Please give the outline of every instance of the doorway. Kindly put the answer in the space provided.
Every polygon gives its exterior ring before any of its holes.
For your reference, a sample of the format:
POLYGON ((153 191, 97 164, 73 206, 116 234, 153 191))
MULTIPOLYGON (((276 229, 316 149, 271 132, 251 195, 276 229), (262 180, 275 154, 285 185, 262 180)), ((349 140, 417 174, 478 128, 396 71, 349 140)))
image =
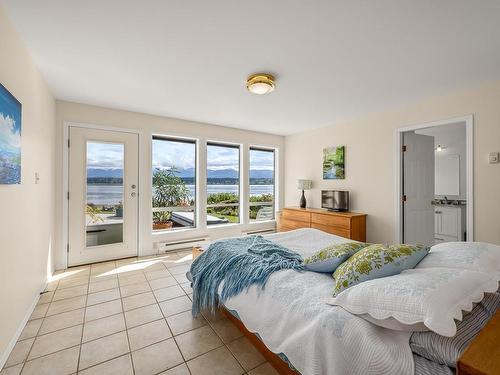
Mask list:
POLYGON ((138 134, 126 132, 74 126, 70 126, 68 132, 68 266, 111 260, 137 255, 138 245, 138 166, 139 162, 138 143, 138 134))
POLYGON ((419 243, 429 246, 444 242, 473 240, 473 146, 472 116, 458 118, 397 129, 397 203, 396 222, 397 230, 396 237, 398 242, 419 243))

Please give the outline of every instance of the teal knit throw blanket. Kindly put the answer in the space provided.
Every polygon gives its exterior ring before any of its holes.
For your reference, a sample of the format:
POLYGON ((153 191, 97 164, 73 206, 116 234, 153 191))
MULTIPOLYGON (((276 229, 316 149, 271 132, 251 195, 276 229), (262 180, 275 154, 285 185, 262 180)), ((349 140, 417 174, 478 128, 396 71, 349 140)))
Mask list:
POLYGON ((243 237, 226 239, 213 242, 193 263, 190 271, 192 279, 193 295, 192 313, 195 317, 201 311, 207 311, 214 313, 228 299, 238 294, 255 283, 263 289, 268 279, 272 273, 283 269, 293 269, 299 271, 303 270, 303 259, 299 254, 260 236, 251 235, 243 237), (223 286, 219 297, 219 287, 223 281, 223 286))

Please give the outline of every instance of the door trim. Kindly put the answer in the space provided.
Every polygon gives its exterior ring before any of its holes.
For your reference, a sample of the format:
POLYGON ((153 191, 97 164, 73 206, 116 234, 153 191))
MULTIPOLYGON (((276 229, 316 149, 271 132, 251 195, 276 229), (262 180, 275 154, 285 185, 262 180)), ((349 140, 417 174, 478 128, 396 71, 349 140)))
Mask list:
POLYGON ((466 198, 467 202, 466 215, 467 241, 474 241, 474 193, 473 189, 474 185, 473 160, 474 162, 473 145, 473 114, 431 122, 418 124, 397 128, 395 132, 395 182, 396 186, 395 203, 395 238, 398 243, 402 242, 403 234, 403 210, 402 195, 403 191, 402 180, 403 175, 402 170, 403 166, 402 157, 403 133, 407 131, 416 130, 429 127, 433 127, 447 125, 458 122, 465 122, 466 126, 466 183, 467 189, 466 198))
POLYGON ((70 127, 77 127, 81 128, 138 134, 138 151, 139 155, 138 166, 138 173, 139 177, 138 181, 139 195, 138 203, 137 238, 137 255, 141 254, 140 247, 142 240, 141 226, 142 220, 142 205, 141 198, 144 186, 140 177, 142 173, 143 163, 143 135, 141 131, 134 129, 123 128, 85 123, 81 123, 69 121, 63 121, 63 156, 62 191, 61 197, 62 201, 62 215, 61 250, 62 268, 68 269, 68 256, 69 226, 69 202, 67 198, 69 187, 69 150, 68 146, 69 138, 69 131, 70 127))

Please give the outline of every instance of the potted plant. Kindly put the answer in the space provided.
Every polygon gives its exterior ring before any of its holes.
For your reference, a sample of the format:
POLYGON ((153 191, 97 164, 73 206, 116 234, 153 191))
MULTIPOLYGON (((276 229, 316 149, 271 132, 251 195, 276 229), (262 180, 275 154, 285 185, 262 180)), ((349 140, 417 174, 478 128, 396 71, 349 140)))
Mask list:
MULTIPOLYGON (((153 173, 152 186, 153 184, 153 196, 152 203, 154 208, 165 208, 182 206, 188 204, 190 195, 189 190, 182 179, 176 175, 177 170, 174 166, 168 169, 156 169, 153 173)), ((157 211, 153 212, 153 230, 170 229, 173 225, 171 218, 172 212, 166 210, 164 211, 157 211)))
POLYGON ((115 212, 115 216, 120 218, 123 217, 123 206, 122 201, 119 201, 118 205, 116 207, 115 212))
POLYGON ((99 223, 104 221, 102 217, 100 216, 99 215, 99 211, 97 207, 93 204, 91 203, 86 205, 86 215, 87 215, 89 219, 87 224, 90 225, 99 223))

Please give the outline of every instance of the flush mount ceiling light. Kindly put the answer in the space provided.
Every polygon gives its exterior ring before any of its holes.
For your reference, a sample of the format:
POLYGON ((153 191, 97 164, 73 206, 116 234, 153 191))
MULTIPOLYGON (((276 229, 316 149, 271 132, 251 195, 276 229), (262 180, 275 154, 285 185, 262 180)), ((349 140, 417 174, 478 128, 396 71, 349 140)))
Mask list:
POLYGON ((275 79, 273 75, 264 73, 258 73, 252 75, 248 77, 247 82, 247 87, 248 91, 254 94, 261 95, 266 94, 272 92, 275 88, 275 79))

